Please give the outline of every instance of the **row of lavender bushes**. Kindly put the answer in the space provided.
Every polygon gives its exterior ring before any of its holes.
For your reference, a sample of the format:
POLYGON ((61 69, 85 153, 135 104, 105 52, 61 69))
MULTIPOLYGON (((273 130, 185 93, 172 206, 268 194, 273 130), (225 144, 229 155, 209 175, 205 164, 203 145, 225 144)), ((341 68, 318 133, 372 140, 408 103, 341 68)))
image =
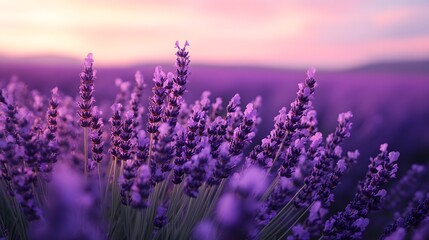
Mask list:
POLYGON ((211 99, 210 92, 205 92, 193 103, 186 103, 183 97, 188 79, 190 60, 187 41, 182 48, 177 42, 175 72, 165 73, 160 66, 155 69, 152 91, 147 109, 143 107, 149 98, 141 95, 146 85, 140 72, 135 73, 135 82, 117 81, 120 90, 112 106, 98 106, 93 96, 94 84, 102 84, 96 78, 92 53, 85 58, 80 76, 80 95, 75 98, 63 94, 55 87, 49 99, 34 90, 30 95, 21 95, 24 84, 14 81, 5 86, 0 95, 0 192, 0 239, 263 239, 363 239, 372 210, 395 211, 394 219, 380 234, 379 239, 402 239, 409 236, 419 240, 428 237, 428 226, 424 224, 429 208, 429 196, 425 187, 418 184, 428 172, 426 166, 415 165, 387 192, 388 181, 396 177, 399 153, 388 149, 388 144, 381 144, 379 153, 370 160, 366 177, 359 182, 355 195, 343 210, 333 213, 334 191, 359 157, 359 151, 343 151, 342 144, 351 134, 352 112, 339 113, 337 129, 324 137, 318 128, 317 114, 311 103, 317 86, 314 69, 308 70, 306 79, 300 84, 295 101, 287 108, 282 108, 274 119, 273 130, 258 144, 252 142, 261 121, 258 111, 262 106, 260 96, 243 108, 238 93, 225 105, 221 98, 211 99), (399 208, 401 201, 409 202, 406 209, 399 208))

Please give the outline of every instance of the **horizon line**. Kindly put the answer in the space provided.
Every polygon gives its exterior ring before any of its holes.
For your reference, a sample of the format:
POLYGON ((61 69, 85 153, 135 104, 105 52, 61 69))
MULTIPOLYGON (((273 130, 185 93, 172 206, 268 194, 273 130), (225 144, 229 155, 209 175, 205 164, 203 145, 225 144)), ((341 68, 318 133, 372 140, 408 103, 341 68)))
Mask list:
MULTIPOLYGON (((30 65, 41 66, 70 66, 73 64, 80 64, 83 62, 76 57, 58 54, 37 54, 21 56, 12 56, 5 54, 0 54, 0 64, 30 65), (24 61, 21 63, 18 61, 24 61)), ((314 66, 318 69, 325 70, 332 70, 336 71, 351 70, 376 65, 383 64, 414 63, 427 62, 429 61, 429 57, 409 57, 407 58, 403 58, 375 59, 367 61, 363 61, 358 63, 338 66, 314 66)), ((305 70, 312 66, 292 65, 294 64, 281 65, 246 63, 242 64, 238 63, 221 63, 214 61, 201 61, 198 63, 193 62, 193 65, 199 67, 220 67, 233 68, 237 67, 250 68, 257 68, 283 70, 305 70)), ((166 60, 153 60, 140 60, 124 63, 97 63, 97 59, 95 62, 98 68, 128 68, 140 65, 158 65, 165 66, 174 64, 174 61, 169 62, 166 60)))

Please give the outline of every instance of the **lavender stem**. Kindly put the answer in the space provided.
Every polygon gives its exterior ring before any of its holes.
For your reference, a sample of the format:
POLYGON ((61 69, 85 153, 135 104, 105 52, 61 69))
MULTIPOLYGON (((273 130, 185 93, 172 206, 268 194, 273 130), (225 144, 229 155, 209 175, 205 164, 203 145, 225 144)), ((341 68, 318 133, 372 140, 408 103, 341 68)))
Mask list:
POLYGON ((84 174, 86 178, 88 175, 88 168, 87 170, 88 162, 88 128, 86 127, 83 128, 84 147, 84 174))

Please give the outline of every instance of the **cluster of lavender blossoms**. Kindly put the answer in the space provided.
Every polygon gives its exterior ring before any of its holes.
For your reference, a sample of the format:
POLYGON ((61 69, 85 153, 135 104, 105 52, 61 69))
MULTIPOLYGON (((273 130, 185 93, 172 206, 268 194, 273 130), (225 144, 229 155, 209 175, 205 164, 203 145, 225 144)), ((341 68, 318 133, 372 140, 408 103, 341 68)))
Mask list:
POLYGON ((261 96, 244 105, 239 94, 232 96, 225 106, 221 98, 211 98, 211 92, 205 91, 195 102, 186 102, 187 85, 190 74, 190 58, 187 41, 183 46, 176 42, 176 59, 173 72, 166 72, 159 65, 155 69, 150 96, 144 96, 146 84, 142 74, 137 70, 133 81, 117 79, 116 83, 120 90, 113 103, 97 105, 93 94, 97 83, 93 54, 88 54, 84 61, 80 79, 79 96, 75 98, 65 95, 56 87, 48 99, 36 91, 27 94, 22 84, 14 80, 2 88, 0 98, 0 239, 249 239, 361 239, 365 237, 385 239, 428 239, 429 190, 425 184, 420 184, 427 172, 427 166, 415 165, 389 190, 390 181, 398 175, 398 152, 387 150, 387 144, 382 144, 379 153, 369 161, 368 171, 357 187, 356 194, 344 208, 335 206, 338 187, 361 155, 358 150, 347 151, 343 145, 352 134, 352 112, 339 113, 336 128, 330 133, 322 132, 313 103, 317 87, 314 68, 309 69, 303 82, 299 83, 296 97, 289 107, 282 107, 274 118, 273 129, 268 133, 256 132, 261 120, 259 112, 262 107, 261 96), (394 212, 382 231, 365 233, 371 221, 377 222, 375 210, 394 212))

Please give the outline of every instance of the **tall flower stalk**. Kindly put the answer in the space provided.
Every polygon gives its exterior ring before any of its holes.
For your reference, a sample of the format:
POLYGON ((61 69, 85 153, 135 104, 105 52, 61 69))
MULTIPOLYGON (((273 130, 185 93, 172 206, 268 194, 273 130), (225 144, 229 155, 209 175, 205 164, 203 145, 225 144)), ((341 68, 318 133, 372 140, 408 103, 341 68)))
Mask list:
POLYGON ((80 117, 79 121, 80 125, 83 129, 83 135, 84 141, 83 145, 84 159, 84 172, 87 176, 88 162, 88 152, 89 148, 88 141, 88 129, 91 125, 92 113, 92 106, 94 102, 93 94, 94 88, 95 73, 96 73, 93 69, 93 54, 89 53, 85 59, 83 65, 83 70, 80 75, 80 96, 81 100, 78 104, 80 109, 79 108, 78 114, 80 117))

